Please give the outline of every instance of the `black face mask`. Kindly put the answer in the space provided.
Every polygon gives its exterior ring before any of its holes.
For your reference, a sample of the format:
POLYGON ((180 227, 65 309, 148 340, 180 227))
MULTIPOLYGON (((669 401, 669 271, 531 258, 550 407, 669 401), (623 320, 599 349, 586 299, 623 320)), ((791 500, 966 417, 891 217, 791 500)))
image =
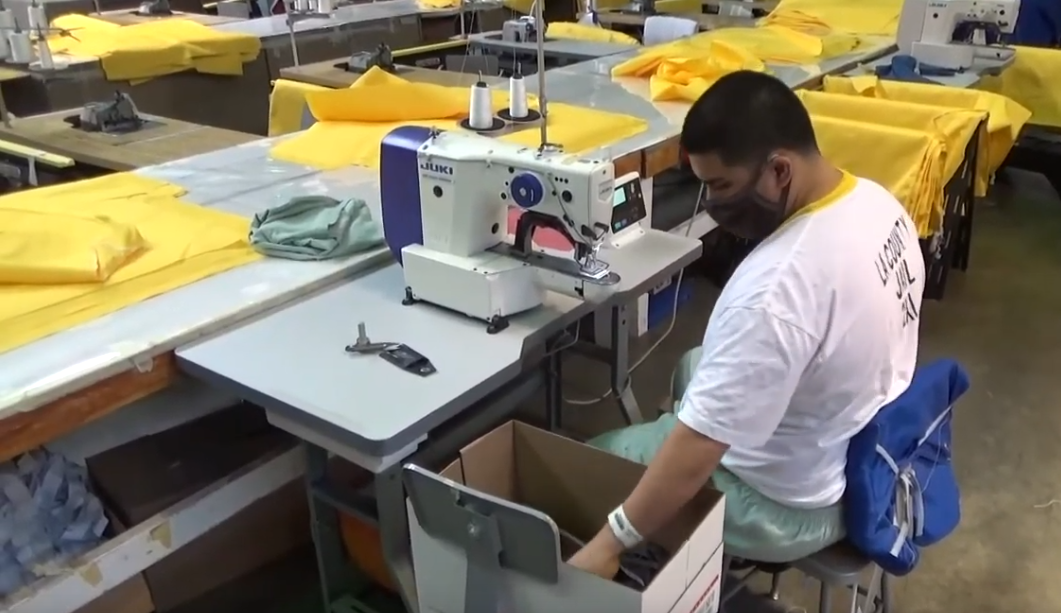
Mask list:
POLYGON ((787 216, 787 206, 791 182, 782 189, 779 201, 773 201, 761 195, 757 189, 757 185, 766 168, 758 172, 748 186, 737 193, 726 197, 710 198, 705 201, 704 209, 722 229, 744 239, 758 241, 766 238, 781 226, 787 216))

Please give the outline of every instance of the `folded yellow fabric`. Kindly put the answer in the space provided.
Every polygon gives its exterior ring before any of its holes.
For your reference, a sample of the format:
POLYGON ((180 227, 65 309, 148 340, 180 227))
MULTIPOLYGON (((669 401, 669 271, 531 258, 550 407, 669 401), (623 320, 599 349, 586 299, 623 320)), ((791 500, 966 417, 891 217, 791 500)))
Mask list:
POLYGON ((640 45, 638 40, 626 34, 598 26, 567 22, 553 22, 548 24, 545 37, 554 39, 575 40, 593 42, 621 44, 636 46, 640 45))
POLYGON ((269 113, 268 136, 272 137, 295 132, 302 130, 302 118, 307 105, 306 95, 310 92, 317 91, 325 91, 329 88, 311 84, 283 79, 277 79, 274 84, 270 96, 269 113))
POLYGON ((904 0, 782 0, 778 5, 761 23, 779 25, 812 33, 827 29, 834 32, 861 35, 894 36, 904 0))
POLYGON ((455 8, 461 6, 461 0, 417 0, 417 4, 423 8, 432 9, 438 9, 455 8))
MULTIPOLYGON (((823 90, 830 93, 857 95, 940 106, 944 106, 982 111, 988 113, 987 175, 993 174, 1002 164, 1016 140, 1020 131, 1030 118, 1030 111, 1007 97, 993 93, 972 89, 951 88, 945 86, 882 80, 872 75, 853 77, 824 77, 823 90)), ((984 177, 978 176, 977 192, 982 193, 986 191, 987 185, 984 177)))
POLYGON ((763 61, 769 63, 802 64, 815 64, 825 59, 850 52, 858 46, 859 40, 856 35, 825 32, 813 34, 777 25, 765 25, 755 28, 724 28, 705 33, 707 39, 726 43, 743 49, 763 61))
POLYGON ((765 71, 764 61, 737 45, 714 40, 705 33, 670 43, 647 48, 636 56, 613 67, 612 77, 630 77, 649 78, 651 99, 655 101, 677 100, 694 101, 722 76, 740 70, 765 71))
POLYGON ((50 213, 0 208, 0 284, 51 285, 69 283, 92 283, 104 281, 144 247, 144 240, 134 226, 114 222, 106 218, 78 214, 50 213))
POLYGON ((920 237, 931 236, 939 226, 944 183, 942 176, 946 161, 946 143, 938 135, 924 131, 824 116, 811 116, 819 146, 824 156, 834 164, 854 174, 877 182, 887 189, 904 205, 917 226, 920 237))
MULTIPOLYGON (((826 117, 920 130, 933 133, 943 139, 946 145, 946 157, 942 179, 945 185, 956 174, 964 161, 967 147, 977 136, 982 124, 986 123, 987 113, 983 111, 883 99, 800 90, 796 92, 812 116, 826 117)), ((976 175, 978 188, 981 180, 985 189, 990 177, 987 149, 988 145, 985 129, 985 137, 978 140, 976 175)), ((880 164, 903 163, 897 160, 881 159, 880 164)), ((938 213, 941 220, 943 203, 941 199, 938 213)), ((986 188, 982 194, 977 189, 977 196, 986 196, 986 188)), ((868 151, 867 155, 875 156, 874 151, 868 151)))
POLYGON ((69 35, 53 35, 48 38, 53 51, 80 57, 98 57, 106 77, 111 81, 142 80, 191 69, 208 74, 241 75, 243 63, 254 59, 260 51, 261 41, 255 36, 245 34, 220 32, 201 24, 185 19, 176 18, 123 26, 82 15, 64 15, 53 20, 52 27, 67 31, 69 35))
POLYGON ((998 77, 984 77, 981 82, 982 89, 1003 95, 1026 107, 1031 113, 1030 124, 1052 127, 1061 127, 1061 87, 1058 87, 1058 77, 1061 73, 1061 50, 1024 47, 1016 47, 1016 54, 1013 64, 1008 67, 998 77))
POLYGON ((0 283, 0 353, 91 320, 260 257, 247 245, 248 221, 240 217, 180 201, 181 187, 125 173, 17 193, 0 197, 0 229, 22 228, 22 239, 44 238, 42 243, 15 254, 5 249, 2 259, 5 271, 21 266, 24 275, 38 274, 67 275, 48 284, 43 276, 26 278, 34 283, 0 283), (91 273, 93 266, 82 263, 95 241, 108 238, 135 246, 134 231, 143 243, 139 252, 119 263, 108 259, 107 270, 96 269, 94 282, 75 283, 73 278, 91 273), (85 223, 94 219, 101 223, 85 223))
MULTIPOLYGON (((387 133, 400 126, 413 125, 459 130, 458 121, 467 114, 468 90, 463 87, 449 87, 424 83, 412 83, 378 69, 372 69, 347 89, 307 92, 306 101, 318 122, 308 130, 274 146, 270 154, 275 158, 324 170, 353 165, 376 168, 379 162, 379 144, 387 133)), ((590 151, 646 130, 647 123, 639 118, 554 103, 549 105, 550 140, 572 153, 590 151)), ((513 142, 526 142, 533 135, 537 139, 538 129, 528 129, 498 138, 513 142)), ((507 107, 507 91, 495 89, 492 93, 494 111, 507 107)), ((533 98, 530 106, 537 105, 533 98)))

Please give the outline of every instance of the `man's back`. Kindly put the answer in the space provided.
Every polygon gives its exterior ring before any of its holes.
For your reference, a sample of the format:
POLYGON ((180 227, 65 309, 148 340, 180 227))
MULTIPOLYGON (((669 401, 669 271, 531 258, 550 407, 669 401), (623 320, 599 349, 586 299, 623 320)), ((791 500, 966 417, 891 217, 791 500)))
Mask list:
MULTIPOLYGON (((918 342, 918 328, 925 271, 913 222, 899 203, 878 184, 848 176, 834 193, 797 214, 747 256, 721 294, 705 334, 705 348, 734 326, 715 326, 718 320, 748 313, 782 322, 814 347, 813 356, 793 382, 791 400, 777 427, 758 445, 733 444, 721 463, 760 493, 789 506, 814 509, 835 503, 843 495, 847 442, 889 401, 906 389, 914 372, 918 342)), ((755 364, 769 352, 776 352, 776 359, 785 360, 786 348, 760 346, 753 342, 739 349, 755 364)))

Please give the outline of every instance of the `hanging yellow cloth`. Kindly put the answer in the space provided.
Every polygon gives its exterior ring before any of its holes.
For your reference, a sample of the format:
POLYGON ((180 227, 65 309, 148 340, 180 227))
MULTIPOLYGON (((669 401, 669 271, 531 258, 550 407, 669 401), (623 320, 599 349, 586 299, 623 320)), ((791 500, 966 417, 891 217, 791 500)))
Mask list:
POLYGON ((235 76, 242 74, 243 64, 256 58, 260 51, 261 43, 258 37, 246 34, 219 32, 207 26, 185 19, 168 19, 123 26, 82 15, 64 15, 53 20, 52 27, 68 31, 67 35, 50 35, 48 41, 53 51, 80 57, 98 57, 107 80, 116 81, 147 79, 192 69, 202 73, 235 76))
POLYGON ((761 23, 779 25, 806 32, 813 33, 825 30, 840 33, 863 35, 894 36, 897 28, 903 0, 782 0, 778 5, 761 23))
POLYGON ((1016 47, 1016 53, 1013 64, 1008 67, 998 77, 984 77, 981 81, 981 89, 1003 95, 1026 107, 1031 113, 1030 123, 1036 125, 1061 128, 1061 89, 1058 85, 1061 74, 1061 50, 1024 47, 1016 47))
POLYGON ((593 25, 565 22, 553 22, 548 24, 545 36, 553 39, 574 40, 591 42, 621 44, 635 46, 641 45, 638 40, 624 33, 593 25))
MULTIPOLYGON (((996 172, 1009 153, 1021 130, 1030 118, 1030 111, 1007 97, 993 93, 970 89, 953 88, 937 85, 882 80, 872 75, 853 77, 825 77, 823 81, 823 91, 831 93, 854 95, 981 111, 988 113, 988 143, 987 147, 988 175, 996 172)), ((983 177, 978 176, 977 192, 984 193, 987 187, 983 177)))
MULTIPOLYGON (((308 92, 306 99, 311 112, 318 122, 308 130, 274 146, 270 153, 274 158, 326 170, 348 166, 378 167, 380 142, 391 131, 401 126, 414 125, 449 130, 459 129, 458 120, 467 115, 468 89, 463 87, 449 87, 425 83, 412 83, 374 67, 347 89, 308 92)), ((648 124, 639 118, 554 103, 549 105, 550 140, 572 153, 580 153, 598 148, 644 131, 648 124)), ((507 107, 507 91, 496 90, 492 92, 494 112, 507 107)), ((529 129, 498 138, 503 141, 524 142, 530 133, 538 134, 537 129, 529 129)))
POLYGON ((94 179, 0 196, 0 276, 0 353, 97 318, 212 275, 252 261, 260 257, 247 245, 248 221, 240 217, 180 201, 182 188, 124 172, 94 179), (24 249, 10 249, 11 245, 23 245, 24 249), (16 237, 6 235, 13 228, 16 237))
MULTIPOLYGON (((924 131, 933 133, 943 139, 946 145, 946 156, 942 179, 945 184, 957 173, 964 161, 967 147, 977 136, 982 124, 986 123, 987 113, 983 111, 875 98, 799 90, 798 94, 810 114, 817 117, 828 117, 924 131)), ((976 178, 977 196, 986 196, 986 187, 990 179, 986 131, 984 137, 978 140, 976 178)), ((876 163, 881 166, 904 161, 882 158, 876 163)), ((864 155, 876 157, 878 153, 873 149, 862 148, 864 155)), ((938 213, 941 220, 943 203, 941 199, 938 213)))
POLYGON ((812 119, 819 146, 823 155, 834 164, 856 175, 875 181, 890 191, 904 206, 910 214, 922 237, 931 236, 939 227, 944 185, 943 175, 946 162, 946 143, 937 135, 926 131, 816 115, 812 119))
POLYGON ((329 88, 311 84, 283 79, 278 79, 274 83, 270 96, 269 113, 268 136, 272 137, 295 132, 302 130, 302 119, 307 106, 306 96, 308 92, 319 91, 325 91, 329 88))

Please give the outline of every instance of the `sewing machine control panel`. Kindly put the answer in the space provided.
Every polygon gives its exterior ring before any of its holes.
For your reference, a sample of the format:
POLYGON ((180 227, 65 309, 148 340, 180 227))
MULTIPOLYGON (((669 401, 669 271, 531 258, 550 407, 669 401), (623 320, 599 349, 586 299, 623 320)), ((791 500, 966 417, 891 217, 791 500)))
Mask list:
POLYGON ((647 218, 647 209, 642 190, 639 175, 635 173, 631 173, 617 180, 613 196, 613 207, 611 225, 611 231, 616 234, 630 227, 647 218))

